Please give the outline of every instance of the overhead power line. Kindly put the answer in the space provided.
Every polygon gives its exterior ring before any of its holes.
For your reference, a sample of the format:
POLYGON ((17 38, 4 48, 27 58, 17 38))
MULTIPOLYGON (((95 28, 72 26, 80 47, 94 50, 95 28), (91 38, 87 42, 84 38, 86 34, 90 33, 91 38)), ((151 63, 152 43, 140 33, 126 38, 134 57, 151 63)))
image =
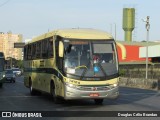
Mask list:
POLYGON ((8 3, 10 0, 8 0, 6 1, 1 4, 0 3, 0 7, 1 7, 8 3))

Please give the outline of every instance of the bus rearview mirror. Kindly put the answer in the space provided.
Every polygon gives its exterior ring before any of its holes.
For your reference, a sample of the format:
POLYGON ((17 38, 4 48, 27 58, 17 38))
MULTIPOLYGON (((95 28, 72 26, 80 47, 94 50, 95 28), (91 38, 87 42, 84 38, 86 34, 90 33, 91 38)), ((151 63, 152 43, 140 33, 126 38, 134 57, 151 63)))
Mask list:
POLYGON ((59 57, 63 57, 64 53, 64 45, 62 41, 59 41, 59 57))

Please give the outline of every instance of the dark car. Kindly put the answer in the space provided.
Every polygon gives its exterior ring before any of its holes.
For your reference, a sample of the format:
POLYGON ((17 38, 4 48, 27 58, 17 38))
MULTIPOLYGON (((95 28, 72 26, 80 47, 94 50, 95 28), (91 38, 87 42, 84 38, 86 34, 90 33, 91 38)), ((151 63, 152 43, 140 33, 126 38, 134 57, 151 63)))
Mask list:
POLYGON ((5 72, 5 77, 6 81, 14 82, 15 84, 15 74, 14 74, 12 69, 7 69, 5 72))

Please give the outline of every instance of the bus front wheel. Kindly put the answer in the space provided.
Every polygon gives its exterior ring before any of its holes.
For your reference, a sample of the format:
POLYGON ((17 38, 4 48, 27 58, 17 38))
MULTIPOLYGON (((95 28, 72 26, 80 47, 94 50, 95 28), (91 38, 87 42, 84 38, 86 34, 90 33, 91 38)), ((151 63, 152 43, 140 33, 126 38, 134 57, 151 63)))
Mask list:
POLYGON ((96 105, 102 105, 103 101, 103 99, 94 99, 96 105))
POLYGON ((55 90, 55 86, 52 82, 51 85, 51 95, 54 101, 54 103, 59 104, 57 103, 61 103, 60 102, 57 96, 56 95, 55 90))

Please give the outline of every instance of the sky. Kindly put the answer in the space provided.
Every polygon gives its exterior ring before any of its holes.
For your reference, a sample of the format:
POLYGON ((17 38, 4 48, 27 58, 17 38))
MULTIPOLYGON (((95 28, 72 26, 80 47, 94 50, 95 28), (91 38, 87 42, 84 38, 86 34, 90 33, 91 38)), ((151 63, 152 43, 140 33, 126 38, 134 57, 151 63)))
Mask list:
POLYGON ((160 40, 160 13, 159 15, 160 9, 160 0, 101 0, 0 0, 0 32, 6 33, 10 31, 14 34, 23 34, 23 40, 32 38, 52 30, 68 28, 90 28, 102 30, 111 33, 115 38, 115 32, 116 34, 116 39, 123 41, 124 39, 124 32, 122 28, 122 24, 123 8, 127 8, 134 7, 136 10, 136 20, 135 24, 136 27, 133 32, 133 41, 141 41, 146 40, 146 30, 145 25, 146 23, 141 20, 144 19, 144 21, 148 15, 150 18, 149 41, 155 41, 160 40), (116 26, 116 32, 115 31, 116 26))

